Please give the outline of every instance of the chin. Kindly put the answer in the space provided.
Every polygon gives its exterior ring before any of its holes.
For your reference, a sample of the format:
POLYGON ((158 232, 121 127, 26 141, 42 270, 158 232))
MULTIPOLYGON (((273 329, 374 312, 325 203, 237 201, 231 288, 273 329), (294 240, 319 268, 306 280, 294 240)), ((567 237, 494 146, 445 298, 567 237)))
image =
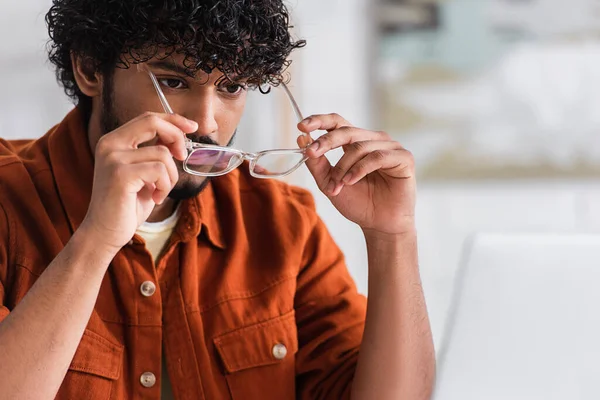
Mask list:
POLYGON ((184 172, 183 175, 175 186, 170 193, 168 197, 174 200, 180 201, 195 197, 200 194, 210 181, 210 179, 208 178, 190 175, 184 172))

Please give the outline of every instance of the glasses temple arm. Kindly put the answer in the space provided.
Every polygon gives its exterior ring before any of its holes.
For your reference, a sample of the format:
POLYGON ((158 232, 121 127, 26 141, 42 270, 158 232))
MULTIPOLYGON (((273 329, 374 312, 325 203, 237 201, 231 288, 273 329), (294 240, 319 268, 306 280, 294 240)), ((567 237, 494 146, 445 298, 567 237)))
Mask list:
POLYGON ((153 73, 149 72, 148 72, 150 77, 157 92, 160 101, 163 107, 165 112, 168 114, 174 114, 174 113, 169 104, 165 96, 160 87, 159 83, 153 73))
POLYGON ((281 84, 286 93, 287 94, 293 109, 299 122, 304 120, 304 118, 299 108, 297 103, 294 98, 291 92, 285 83, 282 82, 281 84))
MULTIPOLYGON (((165 113, 170 114, 174 114, 174 113, 167 100, 163 92, 157 79, 151 71, 147 71, 151 79, 157 93, 160 101, 164 109, 165 113)), ((191 139, 184 135, 185 139, 186 149, 193 149, 193 145, 191 139)))

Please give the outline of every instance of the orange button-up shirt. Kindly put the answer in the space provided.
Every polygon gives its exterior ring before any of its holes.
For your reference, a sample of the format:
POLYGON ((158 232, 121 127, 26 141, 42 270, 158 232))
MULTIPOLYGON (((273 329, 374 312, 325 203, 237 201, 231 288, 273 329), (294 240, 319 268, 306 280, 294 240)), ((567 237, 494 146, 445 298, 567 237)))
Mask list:
MULTIPOLYGON (((340 251, 316 213, 313 197, 306 191, 275 180, 253 179, 245 167, 213 180, 201 194, 181 204, 181 219, 156 266, 141 237, 136 237, 116 255, 105 274, 93 313, 57 397, 61 399, 160 399, 162 347, 176 399, 348 399, 361 341, 366 311, 366 299, 358 293, 340 251), (148 281, 155 284, 156 291, 148 290, 148 281)), ((90 201, 93 173, 93 160, 81 111, 75 109, 57 126, 35 141, 0 141, 0 321, 14 309, 82 222, 90 201)))

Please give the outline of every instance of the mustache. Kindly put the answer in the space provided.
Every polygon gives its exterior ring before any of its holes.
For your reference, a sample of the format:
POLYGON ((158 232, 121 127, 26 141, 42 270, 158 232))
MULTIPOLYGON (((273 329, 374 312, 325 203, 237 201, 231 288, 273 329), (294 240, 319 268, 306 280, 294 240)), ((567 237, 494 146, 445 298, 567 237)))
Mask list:
MULTIPOLYGON (((200 134, 196 132, 191 134, 186 134, 186 135, 191 141, 196 143, 214 145, 218 146, 222 146, 222 145, 209 136, 200 134)), ((237 134, 237 129, 236 129, 230 140, 225 146, 228 147, 232 145, 237 134)))
POLYGON ((193 142, 196 143, 214 145, 219 145, 219 143, 217 142, 209 136, 205 135, 202 135, 196 132, 196 133, 189 134, 185 135, 193 142))

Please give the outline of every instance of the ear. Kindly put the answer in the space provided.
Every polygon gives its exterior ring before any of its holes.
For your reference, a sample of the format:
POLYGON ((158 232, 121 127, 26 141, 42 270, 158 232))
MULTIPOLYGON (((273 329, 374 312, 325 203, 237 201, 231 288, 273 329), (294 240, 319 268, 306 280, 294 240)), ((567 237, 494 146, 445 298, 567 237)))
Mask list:
POLYGON ((75 80, 82 93, 91 98, 100 96, 102 92, 102 75, 98 72, 96 72, 91 59, 80 56, 72 52, 71 57, 72 66, 75 80))

